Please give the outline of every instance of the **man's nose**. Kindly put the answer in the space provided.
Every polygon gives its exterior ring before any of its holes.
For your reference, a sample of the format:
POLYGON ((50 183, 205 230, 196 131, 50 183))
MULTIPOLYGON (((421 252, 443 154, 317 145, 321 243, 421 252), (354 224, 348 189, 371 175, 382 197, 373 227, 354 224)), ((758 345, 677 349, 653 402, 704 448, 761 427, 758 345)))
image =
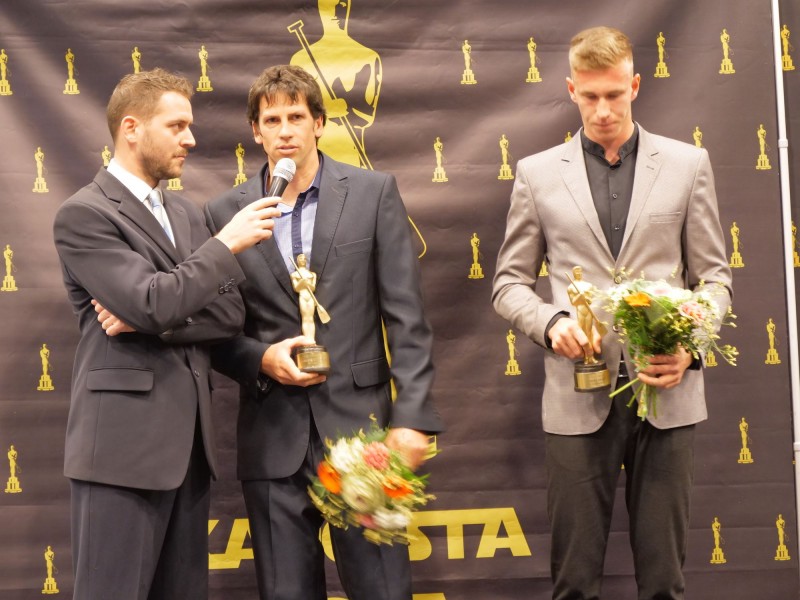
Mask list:
POLYGON ((182 141, 182 145, 190 148, 195 147, 196 143, 195 139, 190 129, 187 128, 185 136, 182 141))

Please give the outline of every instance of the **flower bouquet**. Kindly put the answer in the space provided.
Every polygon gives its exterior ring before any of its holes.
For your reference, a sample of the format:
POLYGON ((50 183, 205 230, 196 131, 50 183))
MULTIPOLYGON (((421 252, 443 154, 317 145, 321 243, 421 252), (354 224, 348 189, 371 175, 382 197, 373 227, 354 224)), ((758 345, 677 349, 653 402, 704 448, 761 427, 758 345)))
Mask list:
MULTIPOLYGON (((735 365, 738 352, 736 348, 730 345, 719 346, 717 331, 722 324, 735 327, 734 316, 729 309, 723 320, 718 306, 702 281, 696 291, 672 286, 662 280, 654 281, 636 279, 610 288, 605 295, 605 308, 613 317, 615 326, 623 341, 627 341, 629 352, 638 370, 646 367, 650 356, 675 354, 680 346, 697 358, 712 350, 718 353, 730 364, 735 365)), ((657 402, 658 388, 640 382, 634 378, 627 384, 612 392, 611 397, 639 382, 628 406, 638 399, 637 415, 643 420, 650 414, 657 418, 657 402)))
POLYGON ((388 431, 374 425, 367 433, 362 430, 352 437, 341 438, 334 442, 326 440, 327 447, 326 458, 318 466, 317 474, 308 490, 312 500, 327 522, 336 527, 345 528, 351 525, 362 527, 364 537, 375 544, 409 543, 410 539, 406 529, 411 520, 413 511, 436 497, 425 492, 428 475, 416 475, 405 463, 398 452, 390 449, 384 443, 388 431))

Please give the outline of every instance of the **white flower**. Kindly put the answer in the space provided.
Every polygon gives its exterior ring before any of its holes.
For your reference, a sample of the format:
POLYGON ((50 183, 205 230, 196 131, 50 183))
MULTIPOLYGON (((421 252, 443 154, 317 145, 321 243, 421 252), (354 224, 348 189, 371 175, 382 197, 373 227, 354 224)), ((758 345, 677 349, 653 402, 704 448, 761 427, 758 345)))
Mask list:
POLYGON ((354 474, 349 474, 342 477, 342 487, 341 496, 344 501, 357 512, 362 513, 370 513, 380 506, 383 500, 384 494, 381 488, 368 478, 360 477, 354 474))
POLYGON ((404 528, 411 522, 412 512, 404 507, 397 507, 392 510, 381 507, 376 509, 373 515, 375 523, 379 528, 392 530, 404 528))
POLYGON ((349 473, 359 466, 363 461, 362 456, 364 448, 364 444, 360 439, 356 438, 349 439, 341 438, 331 447, 330 452, 329 461, 334 468, 342 475, 349 473))

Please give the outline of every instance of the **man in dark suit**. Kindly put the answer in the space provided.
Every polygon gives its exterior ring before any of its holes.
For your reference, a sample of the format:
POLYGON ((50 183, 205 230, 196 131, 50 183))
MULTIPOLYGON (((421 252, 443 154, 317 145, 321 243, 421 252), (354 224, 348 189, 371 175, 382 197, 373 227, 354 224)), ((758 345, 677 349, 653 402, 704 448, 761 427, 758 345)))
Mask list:
MULTIPOLYGON (((407 216, 393 176, 341 164, 316 150, 326 119, 321 90, 309 73, 296 66, 279 66, 266 69, 249 90, 248 115, 256 142, 262 145, 268 159, 258 176, 206 205, 206 217, 212 232, 228 222, 240 207, 264 195, 277 160, 288 156, 296 163, 296 174, 282 196, 274 238, 236 256, 248 278, 241 288, 246 308, 244 335, 218 347, 212 355, 214 367, 241 383, 238 431, 238 468, 249 518, 261 598, 273 600, 322 600, 327 597, 319 532, 323 520, 306 494, 309 482, 323 456, 323 441, 369 427, 372 414, 380 427, 391 427, 386 443, 401 452, 413 468, 422 462, 432 434, 442 428, 429 396, 434 372, 431 360, 432 332, 425 318, 407 216), (308 257, 308 269, 317 275, 315 295, 331 316, 329 323, 315 326, 315 340, 301 335, 301 316, 290 278, 299 254, 308 257), (292 348, 315 342, 328 348, 332 368, 327 376, 299 371, 291 357, 292 348), (391 369, 382 333, 382 320, 385 325, 391 359, 391 369), (390 377, 396 382, 397 399, 391 402, 390 377)), ((341 582, 351 600, 411 600, 409 553, 404 546, 377 546, 366 541, 357 529, 330 529, 341 582)))
MULTIPOLYGON (((573 38, 569 55, 571 74, 567 81, 569 95, 580 111, 584 128, 571 141, 519 161, 504 242, 499 253, 492 298, 497 312, 546 350, 543 406, 548 482, 548 511, 552 532, 551 565, 555 599, 599 598, 606 547, 620 465, 625 466, 626 497, 639 598, 679 599, 684 597, 683 563, 687 545, 695 424, 707 418, 701 364, 683 349, 672 355, 653 356, 637 375, 639 381, 659 388, 659 414, 642 421, 626 405, 631 398, 630 390, 610 399, 608 390, 580 394, 573 389, 573 360, 602 353, 614 385, 624 385, 636 371, 616 332, 610 329, 602 340, 596 329, 585 332, 574 317, 577 308, 569 304, 569 274, 578 265, 586 281, 602 289, 621 283, 623 270, 654 280, 664 279, 676 286, 694 290, 704 282, 724 315, 730 304, 731 284, 710 162, 706 150, 647 132, 632 119, 631 106, 639 91, 640 76, 634 73, 631 43, 622 32, 604 26, 583 31, 573 38), (552 301, 536 293, 538 268, 544 258, 548 261, 552 301)), ((596 306, 592 307, 602 321, 612 318, 596 306)))
POLYGON ((159 69, 123 77, 108 102, 107 119, 115 147, 114 159, 90 183, 67 200, 55 214, 54 235, 69 299, 79 320, 81 338, 76 351, 65 450, 65 475, 70 479, 72 498, 72 537, 76 600, 202 599, 207 597, 209 485, 216 468, 210 412, 209 345, 239 333, 245 313, 237 285, 245 278, 233 254, 270 237, 274 203, 266 200, 244 208, 212 239, 198 207, 178 196, 158 189, 160 179, 179 177, 188 151, 196 144, 190 130, 192 85, 185 79, 159 69))

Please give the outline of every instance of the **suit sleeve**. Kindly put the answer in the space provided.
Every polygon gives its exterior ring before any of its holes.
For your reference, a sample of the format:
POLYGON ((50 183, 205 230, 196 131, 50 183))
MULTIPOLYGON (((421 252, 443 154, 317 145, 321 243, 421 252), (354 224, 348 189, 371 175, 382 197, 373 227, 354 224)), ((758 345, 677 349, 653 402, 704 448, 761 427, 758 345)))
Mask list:
MULTIPOLYGON (((263 391, 269 387, 270 381, 268 377, 260 373, 262 357, 270 345, 242 334, 231 338, 215 346, 211 352, 211 359, 213 368, 237 382, 245 389, 254 388, 263 391)), ((203 208, 207 227, 215 235, 224 224, 217 213, 217 220, 208 204, 203 208)))
POLYGON ((197 313, 187 318, 178 326, 161 334, 160 339, 167 344, 178 345, 200 343, 215 343, 230 339, 241 331, 244 320, 245 313, 240 291, 235 287, 224 293, 220 293, 211 304, 197 313))
POLYGON ((554 305, 546 303, 535 291, 539 268, 545 256, 546 246, 545 237, 534 199, 534 193, 528 179, 528 170, 520 164, 517 168, 517 174, 512 193, 507 219, 505 237, 498 254, 496 271, 493 282, 492 302, 496 312, 540 346, 548 347, 545 335, 550 322, 561 310, 554 305))
POLYGON ((730 306, 732 298, 732 277, 726 254, 725 240, 719 217, 713 172, 707 151, 703 148, 697 166, 684 227, 683 241, 688 285, 691 289, 696 289, 703 282, 720 308, 720 314, 724 315, 730 306))
POLYGON ((391 356, 391 372, 397 388, 397 398, 393 406, 390 426, 410 428, 430 433, 442 431, 442 424, 430 398, 434 374, 432 355, 433 336, 431 328, 425 317, 419 279, 419 262, 413 250, 410 225, 394 177, 388 175, 381 193, 376 229, 377 250, 376 263, 379 298, 391 356))
MULTIPOLYGON (((159 335, 172 329, 175 344, 179 341, 206 341, 234 335, 241 327, 243 315, 240 299, 233 293, 229 299, 201 315, 203 310, 231 292, 244 276, 235 258, 227 247, 216 239, 209 239, 184 261, 168 271, 158 269, 148 251, 143 237, 127 239, 122 227, 97 207, 78 201, 67 201, 57 213, 54 224, 54 239, 67 279, 84 290, 89 297, 94 298, 115 315, 141 333, 159 335), (202 326, 217 318, 211 331, 202 326), (200 322, 196 325, 191 324, 196 314, 200 322)), ((203 227, 200 217, 195 226, 203 227)))

